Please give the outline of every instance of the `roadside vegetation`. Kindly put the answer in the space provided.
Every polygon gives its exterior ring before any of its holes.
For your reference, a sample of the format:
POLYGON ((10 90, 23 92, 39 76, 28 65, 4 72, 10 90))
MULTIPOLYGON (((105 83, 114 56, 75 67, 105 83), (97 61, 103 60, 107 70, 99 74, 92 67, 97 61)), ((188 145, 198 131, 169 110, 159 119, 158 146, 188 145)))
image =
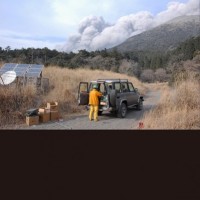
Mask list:
POLYGON ((18 90, 17 91, 15 87, 0 87, 0 128, 9 126, 10 125, 18 124, 25 120, 25 112, 28 108, 32 108, 36 106, 37 102, 37 96, 35 88, 32 86, 27 86, 22 89, 23 90, 18 90))
POLYGON ((172 66, 174 73, 170 80, 169 84, 164 86, 165 87, 157 88, 157 89, 161 90, 161 98, 159 104, 153 109, 149 112, 145 114, 143 121, 145 129, 200 129, 200 52, 197 52, 195 56, 192 60, 181 61, 173 65, 172 66))
POLYGON ((162 89, 162 95, 160 100, 157 106, 153 109, 147 113, 145 115, 142 121, 145 129, 200 129, 200 80, 196 73, 187 72, 189 73, 184 72, 179 74, 176 78, 176 80, 173 85, 173 87, 166 87, 162 89))

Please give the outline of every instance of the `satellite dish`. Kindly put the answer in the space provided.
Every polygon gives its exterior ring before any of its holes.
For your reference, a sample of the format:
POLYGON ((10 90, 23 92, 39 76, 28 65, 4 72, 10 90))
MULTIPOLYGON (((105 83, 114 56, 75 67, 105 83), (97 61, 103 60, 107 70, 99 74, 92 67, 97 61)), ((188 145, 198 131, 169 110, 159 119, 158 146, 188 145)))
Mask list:
POLYGON ((14 71, 8 71, 4 73, 5 74, 0 75, 0 84, 5 85, 7 85, 13 82, 16 78, 16 72, 14 71))

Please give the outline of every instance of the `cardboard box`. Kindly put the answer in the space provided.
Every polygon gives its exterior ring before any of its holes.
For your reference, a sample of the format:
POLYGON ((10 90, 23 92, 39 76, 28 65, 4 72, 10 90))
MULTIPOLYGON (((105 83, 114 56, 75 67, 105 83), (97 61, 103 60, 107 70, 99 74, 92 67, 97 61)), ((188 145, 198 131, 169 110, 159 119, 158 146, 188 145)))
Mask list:
POLYGON ((50 113, 50 109, 45 107, 40 107, 38 111, 40 113, 38 114, 45 113, 50 113))
POLYGON ((53 122, 53 120, 58 120, 59 119, 59 115, 58 111, 51 111, 50 114, 50 118, 53 122))
POLYGON ((44 123, 50 121, 50 112, 45 113, 45 112, 42 113, 41 111, 39 114, 39 122, 44 123))
POLYGON ((39 116, 26 116, 26 123, 28 126, 37 125, 39 124, 39 116))
POLYGON ((47 108, 51 110, 49 111, 58 111, 58 102, 47 102, 47 108))

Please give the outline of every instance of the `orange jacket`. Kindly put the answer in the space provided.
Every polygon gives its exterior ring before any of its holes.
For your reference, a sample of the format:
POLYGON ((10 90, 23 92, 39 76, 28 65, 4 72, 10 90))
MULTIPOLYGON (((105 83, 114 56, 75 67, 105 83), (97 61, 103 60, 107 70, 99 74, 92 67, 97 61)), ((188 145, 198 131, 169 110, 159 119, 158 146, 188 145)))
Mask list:
POLYGON ((103 94, 95 89, 94 89, 90 92, 89 97, 89 105, 91 105, 98 106, 99 104, 99 97, 102 96, 102 95, 103 94))

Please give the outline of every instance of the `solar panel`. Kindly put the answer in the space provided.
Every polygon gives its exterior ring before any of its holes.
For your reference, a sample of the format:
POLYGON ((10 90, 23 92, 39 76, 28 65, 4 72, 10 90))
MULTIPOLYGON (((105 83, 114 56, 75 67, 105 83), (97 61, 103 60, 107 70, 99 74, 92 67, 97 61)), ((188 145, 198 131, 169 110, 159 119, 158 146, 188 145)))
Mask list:
POLYGON ((15 63, 6 63, 6 65, 5 63, 1 69, 9 69, 7 68, 12 69, 17 65, 15 63))
POLYGON ((16 64, 11 63, 7 63, 3 65, 1 69, 0 67, 0 74, 2 74, 8 71, 13 71, 13 70, 16 65, 16 64))
POLYGON ((44 66, 42 65, 38 65, 35 64, 31 65, 32 66, 28 69, 27 73, 27 77, 40 77, 41 72, 44 66))
POLYGON ((1 69, 0 67, 0 75, 2 75, 4 73, 8 71, 14 71, 16 72, 16 76, 19 77, 40 77, 40 75, 44 66, 45 65, 33 64, 23 64, 9 63, 5 63, 1 69))

